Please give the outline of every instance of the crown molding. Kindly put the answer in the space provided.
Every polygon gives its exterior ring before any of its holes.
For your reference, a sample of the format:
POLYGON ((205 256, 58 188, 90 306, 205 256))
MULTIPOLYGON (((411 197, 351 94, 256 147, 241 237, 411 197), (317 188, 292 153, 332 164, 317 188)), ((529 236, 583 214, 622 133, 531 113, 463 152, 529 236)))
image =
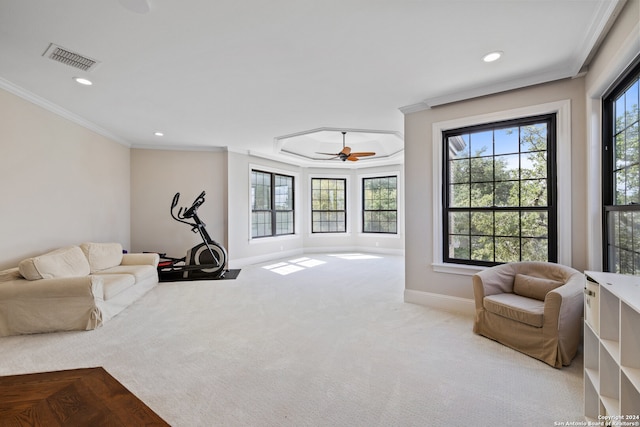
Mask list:
POLYGON ((363 129, 357 128, 324 127, 318 128, 302 131, 280 136, 274 138, 274 145, 278 146, 277 145, 280 141, 300 136, 317 133, 328 131, 329 132, 333 132, 364 133, 394 135, 403 140, 403 136, 401 132, 388 130, 363 129))
POLYGON ((570 66, 569 68, 554 70, 530 75, 515 79, 503 81, 499 81, 494 83, 468 89, 463 91, 446 94, 439 96, 426 99, 423 102, 431 108, 438 106, 490 95, 540 84, 573 77, 575 74, 570 66))
POLYGON ((461 91, 448 93, 438 96, 427 98, 423 102, 410 105, 400 108, 401 112, 408 114, 447 104, 499 93, 521 88, 568 78, 574 78, 581 75, 584 67, 592 58, 622 9, 628 0, 616 0, 609 2, 600 2, 593 20, 581 45, 569 63, 565 66, 544 72, 532 74, 511 80, 496 82, 492 84, 469 88, 461 91))
POLYGON ((132 144, 90 121, 55 104, 31 92, 24 89, 5 79, 0 76, 0 88, 5 90, 40 107, 45 109, 57 115, 113 141, 130 148, 132 144))
POLYGON ((401 107, 399 109, 404 115, 409 114, 421 111, 430 109, 430 105, 425 102, 421 102, 417 103, 401 107))
POLYGON ((598 4, 598 9, 583 41, 582 45, 576 51, 574 59, 574 70, 576 75, 586 66, 588 66, 622 10, 626 4, 628 0, 616 0, 609 2, 602 2, 598 4))
POLYGON ((154 150, 179 151, 188 151, 211 152, 223 152, 232 151, 227 149, 227 147, 213 146, 192 146, 170 145, 158 145, 138 144, 134 144, 130 147, 133 149, 154 150))

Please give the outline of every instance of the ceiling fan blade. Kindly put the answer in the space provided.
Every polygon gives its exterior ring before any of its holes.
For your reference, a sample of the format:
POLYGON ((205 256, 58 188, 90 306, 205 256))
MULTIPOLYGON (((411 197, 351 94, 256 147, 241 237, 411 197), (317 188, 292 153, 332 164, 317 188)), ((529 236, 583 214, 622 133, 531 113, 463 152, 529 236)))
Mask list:
POLYGON ((373 152, 354 152, 356 153, 351 153, 350 156, 360 157, 371 156, 375 155, 377 153, 373 152))
POLYGON ((136 13, 143 14, 148 13, 151 9, 151 0, 119 0, 119 3, 126 9, 136 13))
POLYGON ((340 153, 338 154, 350 155, 351 151, 351 148, 349 147, 344 147, 340 153))
POLYGON ((339 153, 330 153, 320 152, 316 152, 316 154, 326 155, 335 156, 339 156, 339 153))
POLYGON ((347 157, 346 160, 353 161, 357 161, 359 160, 358 157, 356 157, 352 155, 351 155, 347 157))

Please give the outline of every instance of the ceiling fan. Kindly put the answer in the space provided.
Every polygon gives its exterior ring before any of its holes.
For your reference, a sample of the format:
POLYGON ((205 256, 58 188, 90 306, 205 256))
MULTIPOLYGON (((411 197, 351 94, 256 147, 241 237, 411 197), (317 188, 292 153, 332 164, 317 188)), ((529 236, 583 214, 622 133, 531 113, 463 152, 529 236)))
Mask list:
POLYGON ((357 161, 359 157, 363 157, 372 156, 376 154, 375 152, 352 152, 350 147, 345 146, 345 139, 346 131, 342 131, 343 139, 343 149, 338 153, 329 153, 317 152, 317 154, 327 155, 334 156, 325 160, 330 160, 338 158, 343 161, 349 160, 350 161, 357 161))

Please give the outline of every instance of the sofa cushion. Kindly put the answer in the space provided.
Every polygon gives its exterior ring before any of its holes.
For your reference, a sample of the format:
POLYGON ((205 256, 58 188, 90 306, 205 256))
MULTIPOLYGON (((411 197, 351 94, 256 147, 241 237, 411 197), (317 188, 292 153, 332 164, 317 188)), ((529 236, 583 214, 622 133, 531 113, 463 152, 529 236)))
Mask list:
POLYGON ((102 280, 103 284, 104 300, 107 301, 117 295, 129 288, 135 285, 135 279, 133 275, 127 274, 106 274, 97 276, 102 280))
POLYGON ((146 279, 157 275, 157 271, 155 267, 150 265, 121 265, 113 267, 95 273, 99 275, 124 274, 128 274, 134 276, 136 281, 141 281, 146 279))
POLYGON ((90 273, 90 266, 82 250, 77 246, 68 246, 39 256, 26 259, 20 262, 18 266, 20 274, 27 280, 35 280, 62 277, 72 277, 85 276, 90 273))
POLYGON ((563 285, 564 283, 550 279, 541 278, 522 274, 515 274, 513 292, 518 295, 539 300, 544 301, 547 293, 563 285))
POLYGON ((22 275, 20 274, 19 269, 18 267, 14 267, 6 270, 0 271, 0 282, 6 282, 15 280, 20 279, 24 279, 22 275))
POLYGON ((489 312, 523 323, 536 327, 542 327, 543 323, 544 302, 539 300, 521 296, 511 293, 503 293, 486 296, 483 301, 484 308, 489 312))
POLYGON ((123 255, 123 249, 120 243, 88 243, 82 243, 80 246, 86 257, 90 266, 92 273, 120 265, 123 255))

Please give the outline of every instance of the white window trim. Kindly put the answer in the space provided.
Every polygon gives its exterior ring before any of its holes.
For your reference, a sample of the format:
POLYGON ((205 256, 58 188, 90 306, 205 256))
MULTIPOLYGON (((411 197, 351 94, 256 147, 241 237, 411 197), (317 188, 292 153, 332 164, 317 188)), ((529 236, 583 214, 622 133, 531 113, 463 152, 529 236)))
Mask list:
MULTIPOLYGON (((591 82, 586 104, 587 120, 587 224, 602 224, 602 153, 602 99, 622 73, 628 68, 638 55, 638 41, 640 37, 640 23, 637 23, 622 43, 617 48, 616 56, 606 62, 597 79, 591 82)), ((587 227, 588 269, 601 271, 603 263, 603 239, 601 227, 587 227)))
POLYGON ((313 238, 331 236, 347 236, 351 235, 351 230, 352 224, 350 208, 351 194, 351 176, 347 175, 321 174, 308 175, 307 189, 309 190, 309 196, 307 202, 309 203, 308 226, 308 237, 313 238), (312 179, 345 179, 346 191, 345 197, 346 197, 346 232, 326 232, 312 233, 312 227, 313 214, 312 203, 312 192, 311 187, 312 179))
POLYGON ((432 127, 433 171, 433 261, 432 266, 434 271, 448 273, 466 275, 472 275, 487 268, 487 267, 463 265, 443 262, 443 239, 442 235, 443 225, 442 213, 444 208, 442 202, 443 154, 442 131, 477 125, 552 113, 556 113, 556 127, 557 201, 558 263, 570 266, 572 261, 571 240, 571 100, 565 100, 542 104, 468 117, 433 123, 432 127))
POLYGON ((357 228, 359 236, 374 236, 382 238, 401 238, 402 220, 404 217, 402 210, 403 205, 402 200, 403 191, 402 190, 402 176, 399 170, 392 170, 373 173, 359 174, 358 177, 358 203, 357 228), (363 180, 367 178, 377 178, 386 177, 389 176, 395 176, 397 179, 397 210, 397 216, 396 233, 378 233, 364 232, 363 229, 364 228, 362 214, 364 209, 363 202, 363 180))
POLYGON ((262 165, 250 163, 248 170, 248 200, 249 212, 248 229, 249 243, 273 242, 275 239, 284 240, 299 237, 300 219, 299 196, 300 198, 300 175, 298 173, 284 169, 280 169, 262 165), (254 237, 252 236, 251 181, 251 174, 253 170, 276 174, 290 176, 294 178, 294 234, 269 236, 265 237, 254 237))

